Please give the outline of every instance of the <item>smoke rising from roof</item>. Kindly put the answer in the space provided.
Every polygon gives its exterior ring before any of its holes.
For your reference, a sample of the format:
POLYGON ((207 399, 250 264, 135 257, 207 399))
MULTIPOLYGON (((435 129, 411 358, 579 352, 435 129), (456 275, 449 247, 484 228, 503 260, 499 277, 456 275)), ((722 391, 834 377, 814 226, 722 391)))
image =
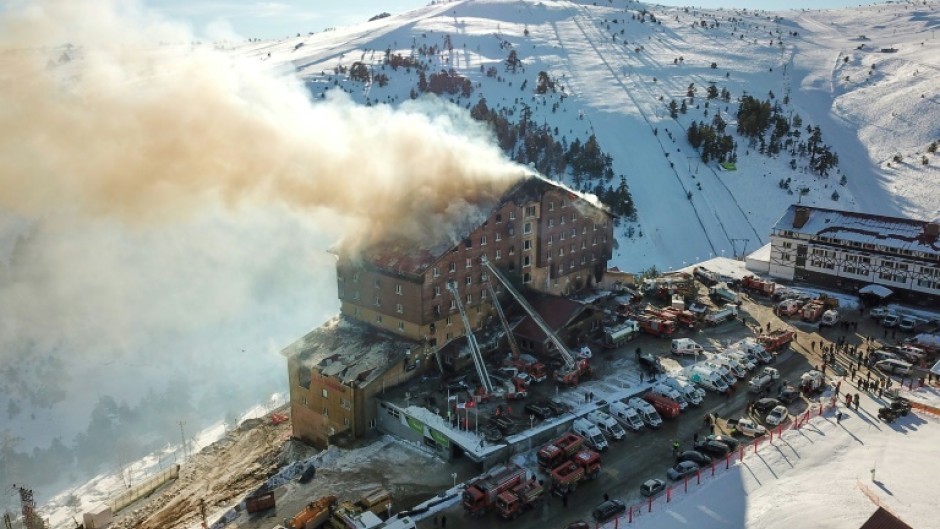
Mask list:
POLYGON ((301 82, 269 74, 258 61, 242 61, 207 46, 192 46, 186 31, 127 2, 49 0, 23 6, 4 15, 0 28, 0 45, 6 51, 0 83, 0 118, 4 124, 0 138, 0 184, 5 190, 1 205, 29 215, 48 212, 50 203, 65 203, 79 214, 105 215, 138 222, 189 214, 210 199, 220 199, 231 205, 281 203, 297 209, 330 208, 359 221, 358 234, 374 238, 416 235, 443 228, 463 213, 453 204, 455 197, 464 197, 472 203, 497 196, 523 170, 506 159, 469 117, 438 103, 408 103, 395 110, 388 106, 362 107, 341 96, 313 104, 301 82))
POLYGON ((23 451, 59 436, 67 445, 99 395, 139 399, 145 386, 172 378, 192 383, 200 415, 190 425, 254 397, 240 392, 278 390, 285 386, 283 359, 273 353, 335 312, 337 305, 328 247, 343 238, 351 247, 388 237, 438 237, 451 232, 469 207, 494 201, 525 170, 507 161, 470 117, 440 102, 409 102, 398 108, 358 106, 341 95, 314 104, 300 81, 272 74, 259 63, 243 61, 207 45, 194 45, 187 29, 123 0, 38 0, 7 4, 0 15, 0 261, 0 362, 7 370, 0 384, 0 405, 9 413, 0 435, 15 427, 23 451), (70 405, 69 414, 54 412, 70 405))

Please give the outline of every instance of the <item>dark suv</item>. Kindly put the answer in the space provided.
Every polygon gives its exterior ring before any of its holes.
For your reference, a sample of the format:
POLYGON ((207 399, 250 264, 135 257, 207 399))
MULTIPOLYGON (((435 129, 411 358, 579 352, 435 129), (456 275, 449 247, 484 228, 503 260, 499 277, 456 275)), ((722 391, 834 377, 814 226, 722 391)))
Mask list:
POLYGON ((593 512, 592 515, 595 521, 599 523, 604 523, 618 516, 626 511, 626 507, 623 501, 616 499, 605 501, 596 507, 593 512))
POLYGON ((544 420, 552 416, 552 410, 548 406, 543 403, 529 403, 525 405, 524 410, 528 413, 542 420, 544 420))

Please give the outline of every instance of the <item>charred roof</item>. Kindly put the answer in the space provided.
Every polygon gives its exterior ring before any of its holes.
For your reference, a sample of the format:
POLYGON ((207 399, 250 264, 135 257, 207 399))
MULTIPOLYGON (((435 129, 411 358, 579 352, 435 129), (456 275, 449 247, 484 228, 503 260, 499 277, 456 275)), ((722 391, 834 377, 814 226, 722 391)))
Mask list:
POLYGON ((388 367, 397 363, 419 350, 421 344, 342 316, 330 320, 285 348, 281 353, 290 358, 296 358, 301 366, 319 371, 322 375, 333 376, 349 386, 366 385, 384 373, 388 367))

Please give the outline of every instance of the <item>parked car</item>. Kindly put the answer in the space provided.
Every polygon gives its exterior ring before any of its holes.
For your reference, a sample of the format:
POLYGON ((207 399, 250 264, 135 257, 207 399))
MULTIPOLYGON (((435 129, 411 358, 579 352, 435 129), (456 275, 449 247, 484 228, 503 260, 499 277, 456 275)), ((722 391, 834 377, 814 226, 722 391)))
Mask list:
POLYGON ((677 462, 686 461, 691 461, 700 466, 704 466, 710 464, 712 460, 710 457, 700 452, 693 450, 681 452, 677 457, 677 462))
POLYGON ((614 499, 605 501, 597 506, 592 513, 592 516, 597 523, 604 523, 616 517, 626 511, 626 506, 624 502, 618 499, 614 499))
POLYGON ((302 484, 307 484, 315 478, 316 474, 316 468, 314 464, 309 464, 303 471, 298 481, 302 484))
POLYGON ((704 440, 694 445, 695 450, 708 455, 714 458, 721 458, 726 456, 731 450, 727 444, 713 440, 704 440))
POLYGON ((887 328, 890 328, 898 326, 900 322, 900 317, 895 314, 889 314, 881 320, 882 325, 887 328))
POLYGON ((527 413, 533 415, 541 420, 545 420, 553 415, 551 408, 550 408, 543 403, 532 402, 534 403, 527 403, 524 408, 527 413))
POLYGON ((544 401, 544 404, 550 408, 555 415, 561 415, 570 411, 571 407, 567 404, 555 399, 544 401))
POLYGON ((755 411, 762 414, 767 412, 780 405, 781 405, 781 401, 775 398, 768 397, 760 399, 754 403, 753 408, 755 411))
POLYGON ((869 312, 869 316, 873 319, 879 320, 890 314, 890 310, 885 307, 874 307, 869 312))
POLYGON ((694 461, 680 461, 667 470, 667 477, 673 481, 677 481, 683 478, 694 474, 699 470, 699 466, 694 461))
POLYGON ((917 319, 910 317, 902 317, 898 325, 898 329, 904 332, 913 332, 917 324, 917 319))
POLYGON ((783 387, 780 391, 778 395, 779 400, 786 404, 794 403, 800 396, 799 390, 792 386, 788 385, 783 387))
POLYGON ((887 359, 876 362, 875 367, 884 372, 890 374, 894 374, 904 376, 910 375, 912 371, 912 364, 901 360, 893 359, 887 359))
POLYGON ((729 436, 717 435, 709 435, 704 439, 707 441, 717 441, 723 443, 729 447, 731 451, 737 450, 740 444, 738 440, 734 438, 729 436))
POLYGON ((748 436, 757 437, 766 435, 767 431, 763 425, 758 424, 753 420, 749 418, 740 418, 740 419, 728 421, 729 426, 732 426, 734 433, 748 436))
POLYGON ((647 497, 653 496, 661 492, 665 489, 665 482, 660 479, 650 479, 642 483, 640 487, 640 491, 642 496, 647 497))
POLYGON ((782 405, 780 405, 773 408, 770 413, 766 416, 765 421, 768 425, 777 426, 786 420, 788 415, 788 411, 786 407, 782 405))
POLYGON ((590 525, 586 522, 582 521, 576 521, 568 524, 564 529, 590 529, 590 525))

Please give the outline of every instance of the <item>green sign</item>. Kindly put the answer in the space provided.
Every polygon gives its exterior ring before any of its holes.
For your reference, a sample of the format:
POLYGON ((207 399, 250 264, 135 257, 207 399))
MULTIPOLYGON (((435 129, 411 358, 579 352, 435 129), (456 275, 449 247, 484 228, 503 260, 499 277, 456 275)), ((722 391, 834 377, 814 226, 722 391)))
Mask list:
POLYGON ((445 448, 450 448, 450 440, 445 435, 440 432, 430 428, 428 428, 431 436, 439 445, 445 448))
POLYGON ((425 429, 425 425, 421 422, 406 415, 405 417, 408 424, 413 430, 422 435, 424 435, 425 429))

